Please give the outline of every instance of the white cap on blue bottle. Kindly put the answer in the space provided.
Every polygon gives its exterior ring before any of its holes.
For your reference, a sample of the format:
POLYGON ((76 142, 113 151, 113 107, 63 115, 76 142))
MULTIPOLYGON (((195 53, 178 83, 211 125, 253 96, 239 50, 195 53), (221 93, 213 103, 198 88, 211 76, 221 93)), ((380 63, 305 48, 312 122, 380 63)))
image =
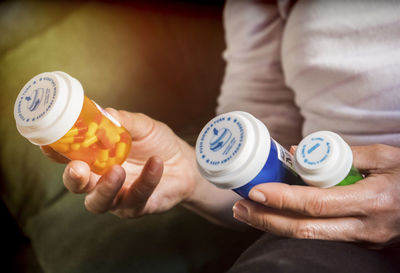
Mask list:
POLYGON ((72 127, 78 118, 82 108, 84 99, 84 95, 82 87, 78 80, 63 72, 58 71, 54 72, 47 72, 39 74, 26 83, 18 95, 14 107, 14 115, 16 122, 16 126, 20 134, 36 145, 45 145, 53 143, 66 134, 72 127))
POLYGON ((348 174, 352 166, 353 158, 352 152, 349 146, 338 134, 328 131, 318 131, 307 136, 300 142, 297 148, 294 159, 294 164, 296 171, 307 184, 322 188, 326 188, 334 186, 342 181, 348 174))
POLYGON ((246 184, 258 175, 267 161, 269 154, 271 142, 268 130, 264 124, 249 113, 240 111, 234 111, 217 116, 207 123, 198 137, 196 144, 196 156, 198 168, 202 176, 215 185, 220 188, 227 189, 232 189, 240 187, 246 184))

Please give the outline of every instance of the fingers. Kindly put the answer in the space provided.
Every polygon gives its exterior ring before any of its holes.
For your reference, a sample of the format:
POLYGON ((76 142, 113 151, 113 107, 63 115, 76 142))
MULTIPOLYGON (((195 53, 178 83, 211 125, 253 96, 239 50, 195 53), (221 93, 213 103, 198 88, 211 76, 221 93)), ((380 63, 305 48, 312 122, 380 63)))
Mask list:
POLYGON ((65 164, 69 162, 70 160, 57 152, 49 146, 47 145, 43 146, 40 146, 40 148, 43 154, 49 158, 53 161, 57 162, 58 163, 63 163, 65 164))
POLYGON ((150 134, 153 129, 155 125, 155 120, 141 113, 133 113, 125 111, 118 111, 112 108, 106 108, 107 112, 108 112, 120 122, 130 133, 135 140, 139 140, 145 137, 150 134))
POLYGON ((136 212, 137 216, 144 212, 143 211, 146 205, 148 200, 159 183, 163 173, 163 161, 158 157, 151 157, 146 163, 140 175, 124 194, 124 199, 128 201, 126 205, 133 208, 136 212))
MULTIPOLYGON (((153 130, 157 121, 141 113, 133 113, 125 111, 118 111, 112 108, 106 108, 107 112, 111 115, 125 127, 130 133, 135 140, 139 140, 149 135, 153 130)), ((70 160, 57 152, 49 146, 45 145, 40 147, 43 154, 50 158, 52 160, 59 163, 68 163, 70 160)))
POLYGON ((85 205, 87 209, 93 213, 104 213, 108 211, 112 208, 113 203, 124 182, 125 178, 125 171, 121 166, 115 165, 105 174, 100 178, 96 186, 85 198, 85 205))
POLYGON ((378 198, 381 191, 377 187, 377 183, 367 183, 373 178, 366 178, 363 183, 360 182, 352 185, 335 187, 327 189, 323 189, 314 187, 298 186, 294 186, 282 183, 268 183, 257 185, 250 191, 249 196, 252 200, 271 208, 282 210, 291 211, 300 214, 315 217, 335 217, 361 215, 366 215, 371 208, 375 203, 374 201, 378 198))
POLYGON ((363 222, 356 218, 351 217, 339 218, 328 218, 324 219, 318 218, 309 218, 271 209, 252 202, 247 200, 241 200, 236 203, 233 209, 235 218, 256 228, 265 231, 269 231, 281 236, 308 239, 340 240, 343 241, 357 241, 362 240, 364 226, 363 222), (360 232, 353 232, 356 230, 360 232))
MULTIPOLYGON (((289 211, 304 215, 315 217, 333 217, 356 216, 365 216, 376 207, 378 201, 382 199, 382 194, 385 190, 385 179, 372 175, 355 184, 346 186, 340 186, 324 189, 314 187, 294 186, 281 183, 268 183, 257 185, 250 191, 249 196, 252 200, 271 208, 289 211)), ((354 161, 355 166, 364 170, 369 170, 376 173, 382 170, 387 162, 398 162, 390 158, 398 155, 398 150, 394 151, 392 147, 384 145, 372 145, 368 146, 353 147, 354 161)))
POLYGON ((360 146, 355 146, 351 147, 353 154, 353 163, 355 167, 364 172, 372 173, 376 172, 381 172, 385 169, 395 167, 397 167, 400 159, 400 148, 381 144, 374 144, 376 145, 360 146))
POLYGON ((365 171, 366 171, 378 168, 377 159, 379 155, 377 149, 378 148, 374 145, 370 145, 372 146, 356 146, 352 147, 353 157, 353 162, 354 166, 360 170, 365 171))
POLYGON ((98 180, 99 176, 91 172, 88 164, 82 161, 71 161, 64 170, 63 177, 63 181, 66 188, 70 191, 74 193, 86 193, 91 191, 96 184, 97 180, 98 180))
POLYGON ((137 213, 128 216, 133 217, 141 215, 149 198, 160 181, 163 171, 163 163, 161 159, 157 157, 151 157, 146 163, 140 175, 130 187, 126 189, 122 189, 126 174, 121 166, 116 165, 99 179, 99 177, 90 172, 89 166, 85 162, 79 161, 71 161, 65 169, 63 178, 65 186, 73 193, 88 193, 85 200, 85 205, 88 210, 94 213, 103 213, 116 208, 130 208, 137 213))

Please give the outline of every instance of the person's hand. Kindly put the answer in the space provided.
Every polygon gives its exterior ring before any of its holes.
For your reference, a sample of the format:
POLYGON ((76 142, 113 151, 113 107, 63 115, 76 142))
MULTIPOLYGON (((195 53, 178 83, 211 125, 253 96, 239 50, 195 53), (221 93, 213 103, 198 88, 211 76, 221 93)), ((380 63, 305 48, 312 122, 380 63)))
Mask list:
POLYGON ((365 174, 366 178, 352 185, 344 186, 338 186, 327 189, 303 186, 293 186, 282 183, 266 183, 255 186, 250 192, 249 196, 253 201, 241 200, 236 203, 233 209, 235 218, 261 230, 268 231, 282 236, 298 238, 333 240, 361 242, 382 245, 396 241, 400 234, 400 148, 383 145, 352 147, 354 158, 354 165, 365 174))
POLYGON ((195 182, 196 168, 193 148, 181 139, 166 125, 143 114, 118 111, 110 108, 106 110, 119 121, 132 134, 132 146, 127 161, 121 166, 115 165, 105 174, 101 177, 91 172, 88 165, 82 161, 70 161, 47 146, 42 147, 43 153, 55 161, 63 163, 68 163, 64 171, 63 180, 67 189, 74 193, 87 193, 85 200, 85 205, 88 210, 94 213, 103 213, 109 211, 121 217, 127 218, 165 211, 169 209, 178 203, 189 198, 195 189, 195 182))

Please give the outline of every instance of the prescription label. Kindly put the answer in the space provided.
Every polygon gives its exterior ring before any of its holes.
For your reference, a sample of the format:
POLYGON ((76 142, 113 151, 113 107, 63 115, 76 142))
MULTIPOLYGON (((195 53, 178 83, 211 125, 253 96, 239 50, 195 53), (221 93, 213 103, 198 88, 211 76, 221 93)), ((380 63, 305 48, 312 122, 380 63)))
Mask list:
POLYGON ((295 172, 294 166, 293 163, 293 157, 291 153, 289 152, 277 142, 276 141, 272 139, 274 142, 277 148, 277 151, 278 159, 285 164, 285 166, 289 168, 291 171, 295 172))

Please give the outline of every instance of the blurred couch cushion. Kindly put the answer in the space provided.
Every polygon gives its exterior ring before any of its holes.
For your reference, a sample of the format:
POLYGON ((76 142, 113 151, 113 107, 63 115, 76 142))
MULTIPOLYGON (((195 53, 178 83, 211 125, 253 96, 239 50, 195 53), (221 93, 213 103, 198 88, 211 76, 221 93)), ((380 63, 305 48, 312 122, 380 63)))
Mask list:
POLYGON ((100 273, 105 272, 202 272, 225 272, 249 241, 249 234, 229 231, 210 224, 198 216, 182 208, 178 207, 166 213, 148 216, 136 219, 120 219, 111 214, 99 215, 92 214, 83 209, 83 196, 75 195, 68 193, 55 204, 32 218, 29 222, 28 228, 32 243, 42 266, 45 272, 69 273, 92 272, 100 273))

